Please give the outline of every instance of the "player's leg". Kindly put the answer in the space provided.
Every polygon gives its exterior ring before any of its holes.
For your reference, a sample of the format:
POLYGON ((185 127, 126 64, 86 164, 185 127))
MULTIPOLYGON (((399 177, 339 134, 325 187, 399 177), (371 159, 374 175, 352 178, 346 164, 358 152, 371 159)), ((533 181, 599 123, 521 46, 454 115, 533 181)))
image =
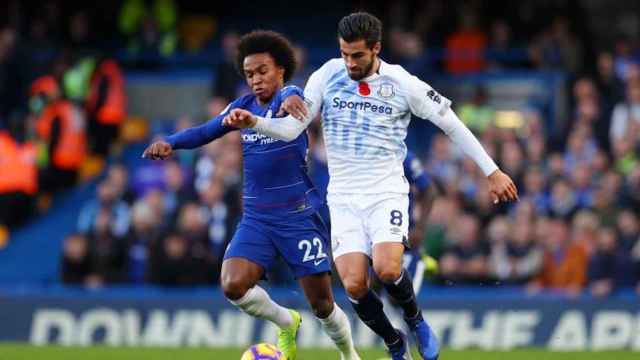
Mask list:
POLYGON ((221 285, 225 295, 229 301, 247 314, 273 322, 281 329, 287 329, 296 324, 296 320, 290 310, 279 305, 270 298, 266 291, 256 284, 264 274, 265 269, 269 267, 276 255, 276 250, 262 231, 248 224, 243 220, 239 226, 225 253, 221 276, 221 285))
POLYGON ((318 214, 309 216, 282 224, 273 230, 277 239, 274 243, 280 254, 287 263, 304 291, 306 297, 315 315, 321 323, 323 328, 339 349, 344 360, 359 360, 352 341, 350 324, 345 314, 334 301, 331 285, 328 233, 325 224, 318 214))
POLYGON ((418 306, 413 286, 412 280, 407 271, 403 269, 402 262, 408 230, 408 199, 406 195, 381 200, 372 206, 369 218, 368 228, 372 236, 373 247, 372 252, 373 267, 376 274, 391 297, 403 310, 405 321, 418 340, 418 347, 423 358, 431 360, 437 359, 439 352, 439 345, 431 329, 422 317, 422 313, 418 306))
POLYGON ((331 231, 332 253, 335 265, 343 285, 351 303, 358 316, 370 329, 381 337, 387 345, 401 343, 400 333, 394 328, 384 312, 381 300, 370 288, 369 276, 371 246, 364 229, 364 223, 359 214, 357 207, 353 206, 348 198, 330 194, 328 198, 331 222, 331 231))
POLYGON ((370 329, 381 337, 392 355, 392 359, 411 359, 407 341, 402 333, 398 330, 394 328, 383 309, 383 303, 376 293, 370 288, 368 275, 369 269, 369 258, 366 254, 357 252, 350 252, 352 253, 341 254, 334 259, 335 265, 350 301, 354 309, 359 317, 370 329))
POLYGON ((334 301, 331 285, 331 278, 328 272, 320 274, 316 274, 305 276, 298 280, 314 313, 320 322, 325 332, 332 340, 341 353, 342 360, 360 360, 354 345, 352 337, 351 326, 348 318, 344 312, 334 301))

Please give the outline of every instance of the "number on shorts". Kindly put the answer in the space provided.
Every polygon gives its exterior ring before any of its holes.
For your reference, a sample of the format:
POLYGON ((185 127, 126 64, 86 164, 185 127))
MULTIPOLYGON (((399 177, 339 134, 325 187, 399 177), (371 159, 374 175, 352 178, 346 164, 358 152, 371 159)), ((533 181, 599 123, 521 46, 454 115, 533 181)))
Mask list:
POLYGON ((301 240, 298 245, 299 250, 304 250, 303 262, 307 262, 309 261, 322 259, 327 257, 327 254, 323 252, 323 246, 322 242, 319 238, 315 237, 312 241, 306 240, 301 240), (315 246, 317 249, 315 254, 311 254, 315 246))
POLYGON ((397 226, 401 226, 403 221, 402 218, 403 215, 401 211, 396 210, 392 210, 394 211, 391 211, 391 221, 390 219, 391 224, 397 226))

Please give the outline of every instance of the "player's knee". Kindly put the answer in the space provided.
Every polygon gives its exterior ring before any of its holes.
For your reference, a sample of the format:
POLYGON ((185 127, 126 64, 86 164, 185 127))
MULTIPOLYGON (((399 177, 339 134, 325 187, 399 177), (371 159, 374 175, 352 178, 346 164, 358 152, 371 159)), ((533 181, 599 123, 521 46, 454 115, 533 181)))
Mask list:
POLYGON ((355 299, 359 299, 365 296, 369 290, 368 285, 365 279, 357 279, 343 279, 343 284, 346 292, 350 298, 355 299))
POLYGON ((402 266, 379 266, 374 268, 374 270, 379 279, 384 283, 391 283, 399 279, 401 275, 402 271, 402 266))
POLYGON ((231 300, 237 300, 243 297, 249 289, 248 284, 237 276, 223 276, 221 279, 221 286, 224 293, 225 297, 231 300))
POLYGON ((332 312, 334 307, 334 303, 332 299, 326 298, 319 298, 317 299, 310 300, 310 305, 315 316, 322 319, 327 318, 332 312))

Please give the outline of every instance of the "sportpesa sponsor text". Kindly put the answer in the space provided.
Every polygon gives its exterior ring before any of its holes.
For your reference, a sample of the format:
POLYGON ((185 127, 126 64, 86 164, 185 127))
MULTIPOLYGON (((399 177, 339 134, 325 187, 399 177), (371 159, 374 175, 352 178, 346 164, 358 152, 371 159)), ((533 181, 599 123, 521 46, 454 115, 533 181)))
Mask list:
POLYGON ((343 109, 351 109, 356 110, 373 112, 383 114, 393 114, 393 109, 389 106, 379 105, 372 103, 368 101, 349 101, 343 100, 338 97, 334 97, 332 107, 342 110, 343 109))

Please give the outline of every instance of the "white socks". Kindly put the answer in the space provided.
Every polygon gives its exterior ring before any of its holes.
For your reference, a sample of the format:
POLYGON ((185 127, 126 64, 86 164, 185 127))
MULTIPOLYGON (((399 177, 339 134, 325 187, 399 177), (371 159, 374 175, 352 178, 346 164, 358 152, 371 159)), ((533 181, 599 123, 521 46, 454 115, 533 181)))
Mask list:
MULTIPOLYGON (((237 300, 228 300, 249 315, 268 320, 272 322, 281 328, 287 328, 293 324, 293 319, 291 314, 288 309, 279 305, 272 300, 264 289, 256 285, 248 290, 246 294, 241 298, 237 300)), ((327 318, 323 319, 318 318, 325 332, 333 341, 341 353, 342 359, 347 360, 360 360, 353 343, 350 323, 346 315, 338 305, 334 303, 334 310, 327 318)))
POLYGON ((318 318, 326 334, 330 337, 341 353, 342 360, 358 360, 360 359, 355 349, 352 338, 350 323, 346 315, 338 305, 334 303, 334 311, 325 319, 318 318))
POLYGON ((249 315, 268 320, 272 322, 282 329, 289 327, 293 324, 293 318, 288 309, 281 306, 276 303, 271 299, 266 291, 257 285, 249 289, 243 297, 237 300, 228 300, 249 315))

